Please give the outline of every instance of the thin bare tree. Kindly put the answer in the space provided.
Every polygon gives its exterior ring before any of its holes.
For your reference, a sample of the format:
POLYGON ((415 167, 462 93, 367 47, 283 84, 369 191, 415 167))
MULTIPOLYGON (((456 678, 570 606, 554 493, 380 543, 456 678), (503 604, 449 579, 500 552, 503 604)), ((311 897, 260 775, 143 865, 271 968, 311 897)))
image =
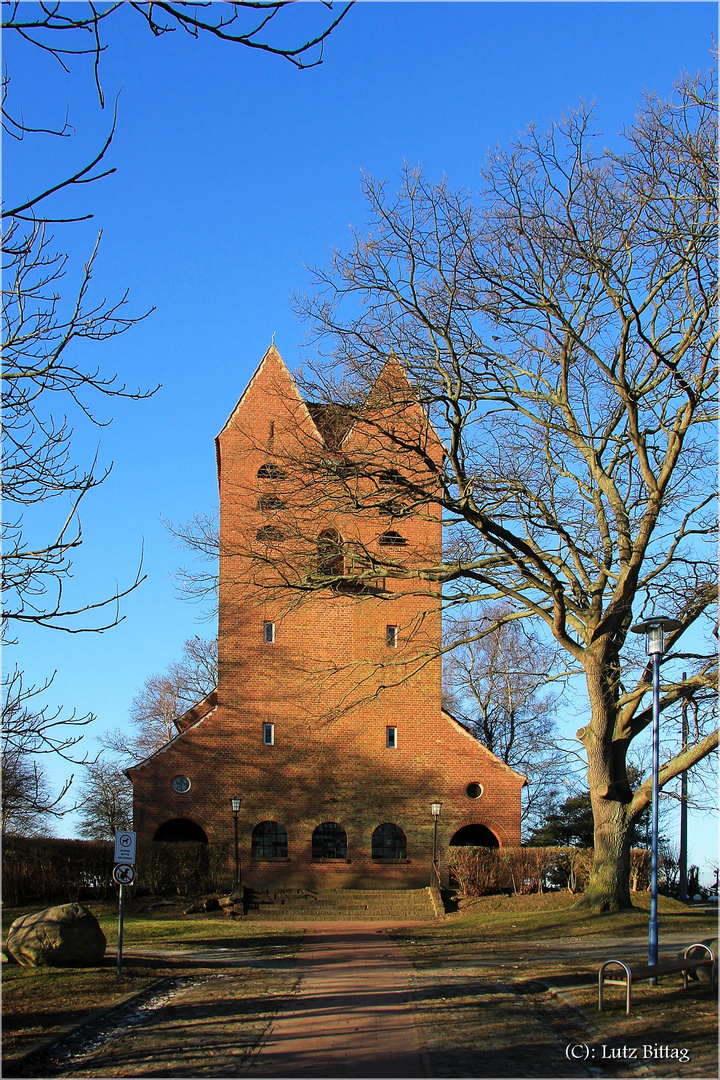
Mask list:
POLYGON ((34 833, 47 826, 47 818, 61 818, 70 808, 61 805, 72 783, 72 774, 56 791, 52 791, 39 758, 49 754, 58 755, 74 765, 84 764, 88 759, 76 756, 76 748, 83 737, 82 730, 96 718, 90 713, 80 717, 76 713, 64 714, 62 708, 53 708, 41 703, 52 683, 52 678, 39 685, 26 685, 22 674, 17 668, 5 674, 3 681, 2 726, 0 737, 2 755, 2 832, 23 834, 34 833))
POLYGON ((101 104, 105 101, 100 80, 101 57, 108 47, 102 39, 104 25, 123 8, 137 13, 155 38, 181 30, 196 39, 208 37, 280 57, 302 70, 322 64, 325 42, 346 16, 354 1, 338 4, 322 0, 312 5, 298 5, 295 0, 253 0, 182 2, 112 2, 100 7, 89 0, 71 6, 41 0, 35 4, 12 2, 3 4, 3 30, 14 32, 43 52, 51 56, 66 70, 71 57, 88 56, 92 60, 96 86, 101 104))
POLYGON ((443 670, 443 701, 449 711, 501 760, 528 778, 523 793, 522 819, 524 831, 537 827, 553 806, 561 791, 566 790, 567 758, 558 737, 556 718, 558 691, 553 689, 550 676, 555 664, 554 652, 539 636, 516 621, 502 622, 502 616, 511 613, 508 605, 494 604, 485 609, 481 615, 463 619, 446 627, 445 633, 454 648, 445 658, 443 670), (485 624, 494 626, 491 635, 477 637, 485 624))
POLYGON ((104 840, 113 839, 116 831, 132 828, 132 785, 117 762, 105 758, 86 764, 85 776, 80 789, 81 800, 79 813, 82 838, 104 840))

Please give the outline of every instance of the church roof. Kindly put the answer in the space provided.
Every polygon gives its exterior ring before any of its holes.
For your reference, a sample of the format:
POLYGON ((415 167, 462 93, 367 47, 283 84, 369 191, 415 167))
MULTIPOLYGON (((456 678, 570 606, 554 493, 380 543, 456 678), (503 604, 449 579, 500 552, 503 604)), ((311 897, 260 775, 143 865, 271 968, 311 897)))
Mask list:
POLYGON ((182 732, 204 717, 217 706, 217 690, 215 689, 200 702, 192 707, 179 717, 175 718, 174 723, 179 732, 182 732))

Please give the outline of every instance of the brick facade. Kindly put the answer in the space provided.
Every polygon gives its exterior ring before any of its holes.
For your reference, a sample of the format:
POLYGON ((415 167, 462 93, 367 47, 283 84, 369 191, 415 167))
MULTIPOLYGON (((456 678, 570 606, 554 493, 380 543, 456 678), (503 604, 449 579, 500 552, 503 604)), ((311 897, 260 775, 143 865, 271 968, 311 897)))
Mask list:
MULTIPOLYGON (((433 844, 432 800, 443 802, 438 827, 439 862, 455 834, 465 826, 484 826, 501 846, 520 843, 520 792, 524 779, 497 759, 441 708, 440 611, 430 585, 423 596, 409 595, 403 581, 388 576, 362 592, 328 587, 306 593, 296 589, 302 558, 318 560, 318 536, 328 535, 330 571, 336 541, 347 559, 364 559, 391 529, 402 536, 397 558, 407 567, 419 553, 440 557, 442 545, 440 517, 422 510, 392 521, 378 513, 356 515, 321 482, 298 472, 300 462, 363 454, 402 469, 401 456, 377 442, 372 425, 342 430, 342 415, 332 417, 303 402, 275 347, 271 346, 216 442, 221 506, 218 691, 182 719, 175 740, 129 771, 134 787, 134 826, 141 838, 152 839, 168 821, 191 821, 212 841, 232 841, 231 795, 243 797, 239 826, 243 880, 247 886, 416 887, 428 884, 433 844), (328 830, 324 858, 312 834, 322 823, 337 823, 347 836, 347 850, 333 846, 333 830, 328 830), (384 830, 386 846, 381 853, 376 828, 389 823, 403 831, 384 830), (191 780, 187 791, 173 791, 172 780, 180 775, 191 780), (287 855, 273 827, 261 822, 276 822, 287 835, 287 855), (469 784, 480 784, 483 793, 474 799, 466 793, 469 784)), ((397 420, 417 432, 426 421, 419 407, 405 403, 397 420)), ((382 394, 368 408, 385 409, 382 394)))

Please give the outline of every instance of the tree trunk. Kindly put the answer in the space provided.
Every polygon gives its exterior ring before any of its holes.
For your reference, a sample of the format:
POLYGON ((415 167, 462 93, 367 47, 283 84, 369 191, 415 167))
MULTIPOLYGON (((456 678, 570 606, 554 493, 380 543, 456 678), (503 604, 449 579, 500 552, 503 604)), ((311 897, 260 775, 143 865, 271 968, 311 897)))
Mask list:
POLYGON ((608 656, 606 643, 586 652, 585 671, 592 714, 590 725, 577 733, 586 748, 588 763, 588 779, 594 822, 594 847, 593 864, 587 890, 578 904, 595 912, 610 912, 632 907, 630 896, 630 804, 632 796, 626 770, 627 741, 613 738, 617 713, 617 681, 608 677, 608 671, 614 673, 616 666, 608 656))
POLYGON ((627 804, 600 796, 596 791, 591 793, 595 825, 593 865, 587 889, 577 906, 586 907, 595 913, 616 911, 632 907, 630 895, 630 824, 627 804))

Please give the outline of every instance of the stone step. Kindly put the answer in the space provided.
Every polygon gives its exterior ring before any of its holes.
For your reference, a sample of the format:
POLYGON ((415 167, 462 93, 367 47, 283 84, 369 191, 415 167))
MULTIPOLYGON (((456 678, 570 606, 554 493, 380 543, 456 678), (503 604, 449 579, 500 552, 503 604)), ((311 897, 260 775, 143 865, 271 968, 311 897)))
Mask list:
POLYGON ((271 891, 246 889, 246 920, 293 921, 312 918, 332 920, 353 919, 363 920, 402 919, 431 919, 437 917, 428 889, 412 890, 323 890, 271 891))

